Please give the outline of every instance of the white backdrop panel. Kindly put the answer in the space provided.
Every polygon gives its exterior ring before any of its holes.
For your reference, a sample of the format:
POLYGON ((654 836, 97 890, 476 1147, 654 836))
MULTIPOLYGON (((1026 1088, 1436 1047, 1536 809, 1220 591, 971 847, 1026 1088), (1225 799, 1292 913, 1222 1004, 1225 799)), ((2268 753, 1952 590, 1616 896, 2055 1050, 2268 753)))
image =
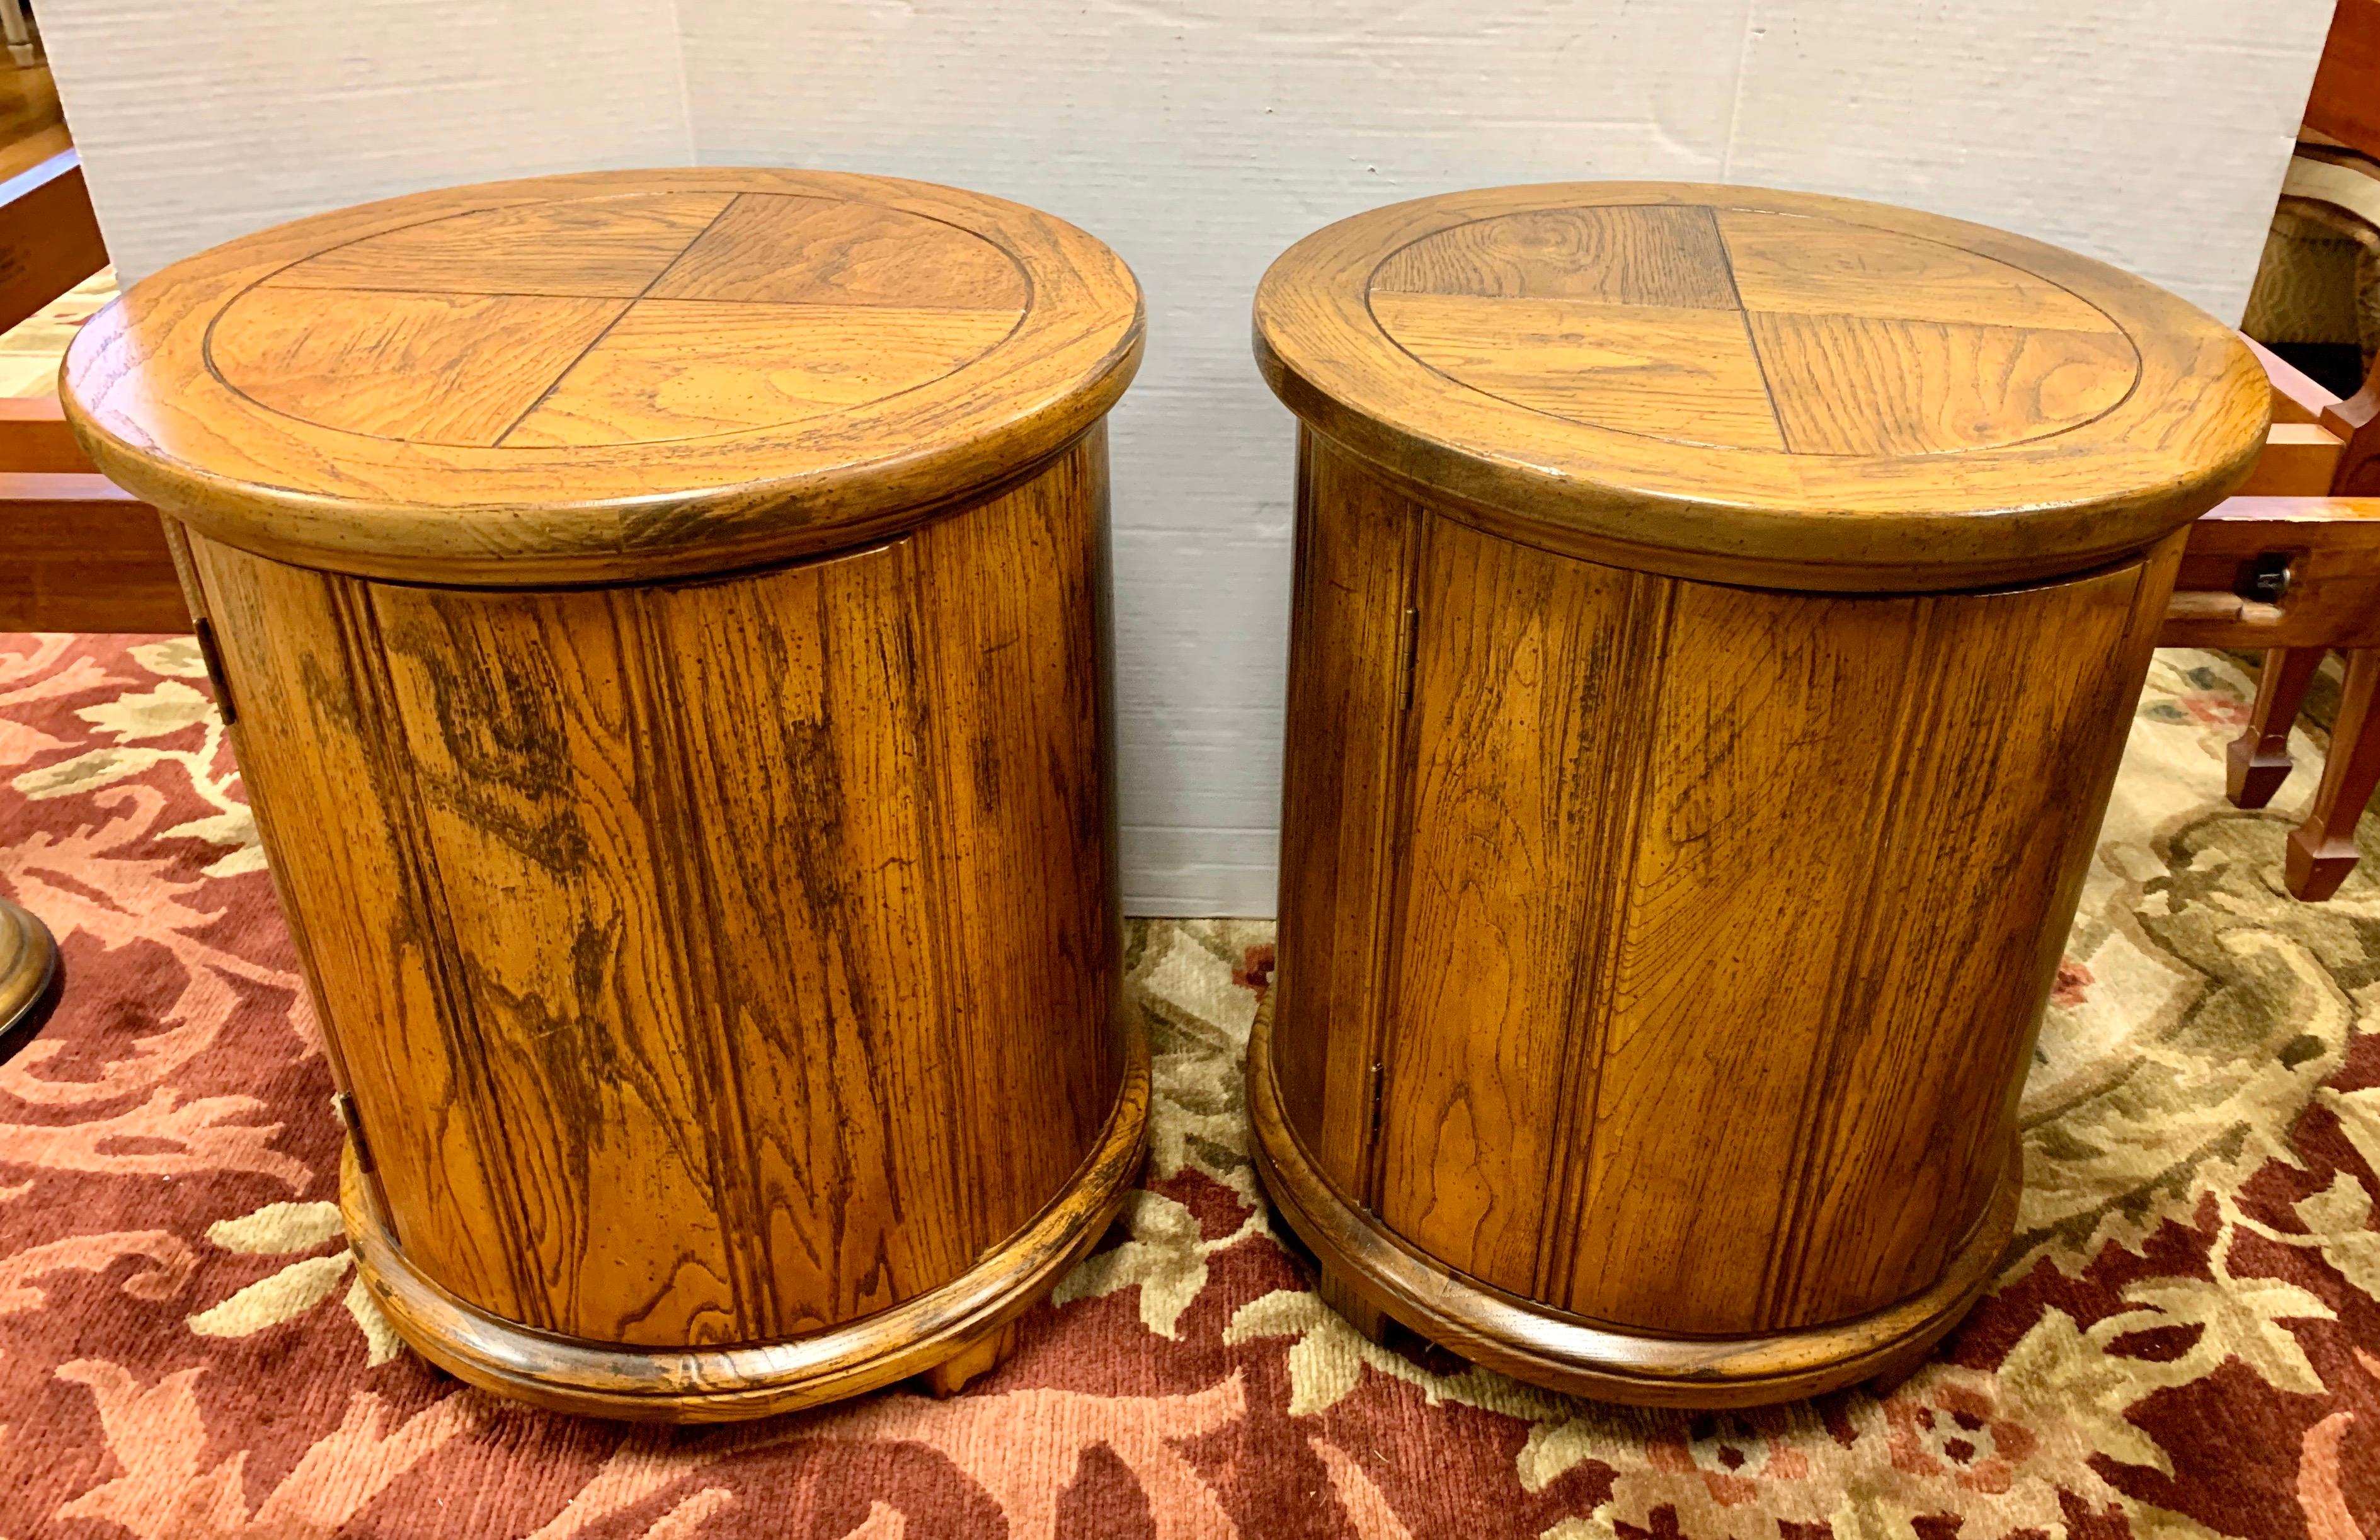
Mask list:
POLYGON ((692 158, 674 0, 493 0, 485 4, 433 4, 427 0, 42 0, 39 23, 108 246, 126 280, 237 235, 308 213, 433 186, 573 169, 682 164, 692 158))
POLYGON ((1050 208, 1110 240, 1135 268, 1149 296, 1148 362, 1113 421, 1124 882, 1130 913, 1267 914, 1272 911, 1291 513, 1292 424, 1258 383, 1246 350, 1248 297, 1270 257, 1317 225, 1385 201, 1464 186, 1557 178, 1680 177, 1756 182, 1880 198, 2021 229, 2132 267, 2230 319, 2241 309, 2330 11, 2329 0, 633 0, 614 7, 512 0, 457 9, 403 0, 274 0, 235 7, 46 0, 42 11, 111 245, 132 273, 277 218, 411 188, 555 168, 700 161, 861 168, 963 184, 1050 208))

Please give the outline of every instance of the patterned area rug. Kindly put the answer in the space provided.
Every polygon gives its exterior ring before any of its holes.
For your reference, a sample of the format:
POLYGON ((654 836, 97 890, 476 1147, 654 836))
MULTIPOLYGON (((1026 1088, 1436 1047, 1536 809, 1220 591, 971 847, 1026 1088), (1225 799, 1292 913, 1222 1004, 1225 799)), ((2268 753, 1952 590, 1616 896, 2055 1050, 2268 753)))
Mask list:
POLYGON ((690 1537, 1491 1536, 1790 1540, 2218 1534, 2302 1540, 2380 1537, 2380 1031, 2373 1022, 2380 887, 2360 874, 2331 904, 2301 907, 2278 891, 2279 843, 2313 781, 2308 763, 2270 814, 2239 814, 2219 802, 2221 745, 2240 721, 2250 676, 2223 656, 2160 654, 2024 1106, 2029 1185, 2021 1234, 1995 1291, 1929 1366, 1886 1400, 1851 1393, 1756 1414, 1679 1417, 1615 1411, 1538 1392, 1439 1354, 1375 1349, 1323 1307, 1269 1228, 1246 1158, 1238 1059, 1268 984, 1268 926, 1149 921, 1132 929, 1131 988, 1158 1044, 1159 1122, 1148 1184, 1111 1239, 1026 1321, 1017 1359, 947 1402, 902 1392, 756 1425, 674 1433, 551 1418, 462 1388, 400 1348, 356 1287, 333 1207, 335 1136, 312 1027, 194 649, 183 639, 0 637, 0 880, 61 936, 69 987, 54 1025, 0 1073, 0 1537, 690 1537))

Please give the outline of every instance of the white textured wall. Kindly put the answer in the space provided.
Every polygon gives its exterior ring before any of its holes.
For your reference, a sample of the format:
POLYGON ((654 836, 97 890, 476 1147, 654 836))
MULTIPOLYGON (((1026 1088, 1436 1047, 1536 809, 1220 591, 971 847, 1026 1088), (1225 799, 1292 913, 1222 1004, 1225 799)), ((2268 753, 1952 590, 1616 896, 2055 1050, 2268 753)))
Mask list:
POLYGON ((245 231, 351 202, 446 184, 573 169, 681 164, 692 159, 673 0, 41 0, 40 27, 110 252, 128 279, 245 231))
POLYGON ((135 11, 118 0, 43 0, 67 103, 111 241, 136 270, 269 219, 402 188, 560 166, 685 159, 869 169, 965 184, 1048 207, 1111 240, 1149 292, 1149 360, 1113 423, 1126 907, 1135 914, 1271 912, 1290 522, 1291 424, 1258 384, 1247 354, 1247 299, 1270 256, 1316 225, 1383 201, 1469 185, 1575 177, 1695 177, 1832 190, 1937 209, 2052 238, 2142 272, 2230 319, 2242 306, 2331 7, 2314 0, 639 0, 620 9, 537 2, 451 10, 336 0, 135 11))
POLYGON ((2143 274, 2235 323, 2243 310, 2332 11, 2332 0, 1748 0, 1742 106, 1733 130, 1727 178, 1879 199, 1989 223, 2070 247, 2143 274))

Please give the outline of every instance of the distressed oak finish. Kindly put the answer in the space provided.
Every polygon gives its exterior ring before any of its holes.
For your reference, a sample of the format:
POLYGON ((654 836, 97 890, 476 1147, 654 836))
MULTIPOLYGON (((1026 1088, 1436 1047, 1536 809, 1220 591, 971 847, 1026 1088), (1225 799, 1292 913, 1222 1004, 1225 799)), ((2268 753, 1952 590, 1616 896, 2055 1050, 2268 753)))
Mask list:
POLYGON ((296 222, 214 249, 149 280, 88 325, 68 359, 65 390, 100 469, 200 533, 281 560, 410 581, 430 563, 445 581, 510 586, 697 575, 836 551, 913 526, 926 508, 964 499, 1057 453, 1100 419, 1128 382, 1140 349, 1139 293, 1120 259, 1083 232, 1013 203, 922 184, 819 172, 705 170, 601 174, 496 184, 394 200, 296 222))
POLYGON ((765 1415, 922 1373, 945 1390, 998 1359, 1011 1321, 1096 1240, 1133 1181, 1146 1133, 1148 1051, 1119 1010, 1107 748, 1104 414, 1137 363, 1141 316, 1131 275, 1090 236, 1014 204, 917 184, 812 174, 696 171, 545 179, 407 198, 271 230, 163 272, 91 325, 67 358, 67 409, 95 461, 163 510, 334 1059, 351 1144, 344 1202, 364 1280, 416 1348, 473 1382, 557 1409, 679 1421, 765 1415))
POLYGON ((1453 504, 1482 528, 1588 560, 1700 579, 1845 591, 1990 585, 2058 575, 2135 553, 2216 499, 2256 457, 2268 411, 2261 374, 2238 337, 2184 302, 2098 263, 1999 231, 1887 207, 1804 195, 1658 183, 1458 193, 1381 209, 1317 232, 1275 264, 1257 297, 1257 356, 1276 393, 1312 427, 1397 482, 1453 504))
POLYGON ((1278 994, 1249 1053, 1259 1165, 1286 1215, 1321 1257, 1326 1293, 1373 1330, 1384 1316, 1524 1378, 1619 1401, 1719 1407, 1800 1396, 1912 1364, 1985 1287, 2015 1219, 2014 1103, 2191 521, 2246 474, 2268 421, 2265 375, 2224 327, 2141 282, 2011 236, 1866 204, 1739 189, 1593 184, 1460 194, 1374 212, 1312 236, 1276 263, 1257 298, 1257 355, 1302 426, 1278 994))

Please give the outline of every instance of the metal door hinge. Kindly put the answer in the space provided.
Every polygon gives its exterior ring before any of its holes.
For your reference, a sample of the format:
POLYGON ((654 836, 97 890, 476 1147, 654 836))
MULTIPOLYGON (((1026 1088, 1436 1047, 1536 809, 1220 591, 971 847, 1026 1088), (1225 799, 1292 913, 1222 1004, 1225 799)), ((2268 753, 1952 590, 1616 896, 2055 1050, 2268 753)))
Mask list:
POLYGON ((221 721, 227 727, 237 720, 237 710, 216 637, 210 621, 202 616, 195 620, 195 635, 221 721))
POLYGON ((333 1110, 355 1153, 358 1170, 367 1174, 374 1172, 376 1169, 352 1096, 345 1091, 337 1091, 331 1097, 333 1110))
POLYGON ((1409 709, 1412 703, 1417 662, 1418 627, 1418 609, 1410 607, 1404 611, 1401 625, 1398 680, 1397 686, 1400 712, 1409 709))

